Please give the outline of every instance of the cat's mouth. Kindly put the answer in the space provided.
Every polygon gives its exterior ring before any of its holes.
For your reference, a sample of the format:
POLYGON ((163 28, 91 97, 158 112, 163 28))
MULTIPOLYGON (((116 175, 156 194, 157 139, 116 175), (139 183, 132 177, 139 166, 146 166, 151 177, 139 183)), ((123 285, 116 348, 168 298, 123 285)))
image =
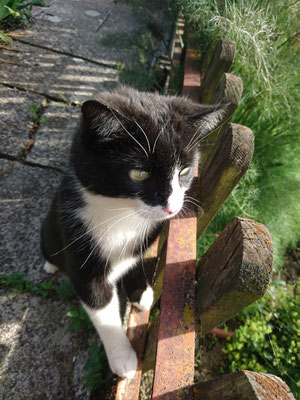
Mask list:
POLYGON ((152 206, 143 205, 141 208, 142 214, 145 218, 160 221, 172 218, 174 216, 180 212, 181 208, 181 207, 177 209, 163 208, 162 206, 158 206, 150 207, 152 206))

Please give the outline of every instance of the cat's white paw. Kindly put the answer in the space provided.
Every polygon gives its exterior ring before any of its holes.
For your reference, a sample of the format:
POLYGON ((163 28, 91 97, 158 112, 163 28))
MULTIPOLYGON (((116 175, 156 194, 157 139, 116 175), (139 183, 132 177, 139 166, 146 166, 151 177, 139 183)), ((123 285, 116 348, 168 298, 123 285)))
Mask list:
POLYGON ((120 377, 125 378, 132 379, 136 372, 138 360, 135 352, 130 345, 125 347, 113 350, 108 356, 110 367, 112 371, 120 377))
POLYGON ((153 291, 151 287, 149 286, 147 286, 147 288, 142 294, 141 298, 139 302, 134 302, 133 305, 142 311, 146 311, 150 310, 153 302, 153 291))
POLYGON ((58 269, 58 267, 53 264, 52 264, 47 261, 46 261, 44 265, 44 269, 46 273, 50 274, 54 274, 58 269))

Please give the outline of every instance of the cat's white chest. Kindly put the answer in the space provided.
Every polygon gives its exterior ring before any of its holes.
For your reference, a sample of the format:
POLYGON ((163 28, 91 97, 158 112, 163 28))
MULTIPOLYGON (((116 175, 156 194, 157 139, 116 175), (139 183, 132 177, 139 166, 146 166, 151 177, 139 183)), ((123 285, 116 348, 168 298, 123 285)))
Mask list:
MULTIPOLYGON (((147 224, 140 211, 137 210, 136 201, 129 199, 119 199, 96 195, 84 191, 83 195, 85 202, 85 207, 80 210, 80 217, 83 221, 92 238, 94 252, 99 252, 109 265, 109 272, 108 279, 112 284, 115 282, 131 268, 135 265, 140 257, 133 255, 133 250, 139 246, 143 238, 151 227, 147 224)), ((141 256, 143 250, 141 247, 141 256)))

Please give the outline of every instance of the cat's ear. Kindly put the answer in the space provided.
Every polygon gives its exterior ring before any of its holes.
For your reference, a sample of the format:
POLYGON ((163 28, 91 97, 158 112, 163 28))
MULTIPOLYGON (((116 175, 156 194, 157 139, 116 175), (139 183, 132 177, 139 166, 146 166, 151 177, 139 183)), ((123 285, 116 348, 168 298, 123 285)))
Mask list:
POLYGON ((179 97, 173 97, 172 100, 173 106, 175 110, 188 124, 192 126, 192 130, 195 129, 199 132, 199 136, 205 135, 211 131, 217 128, 224 121, 229 117, 230 109, 230 104, 226 103, 222 103, 210 105, 206 104, 198 104, 191 101, 185 98, 179 97))
POLYGON ((106 114, 108 115, 110 112, 109 108, 105 105, 96 100, 87 100, 82 104, 81 109, 82 114, 85 122, 86 122, 88 126, 92 127, 94 125, 95 121, 101 117, 101 115, 106 114))
POLYGON ((225 121, 228 116, 229 104, 208 105, 200 104, 195 106, 188 117, 188 121, 196 125, 203 134, 205 134, 212 130, 216 129, 220 125, 225 121))
MULTIPOLYGON (((119 113, 100 101, 94 100, 88 100, 83 103, 81 108, 85 130, 89 134, 97 137, 97 140, 101 139, 113 139, 117 134, 124 119, 119 113)), ((123 127, 125 123, 124 121, 123 127)))

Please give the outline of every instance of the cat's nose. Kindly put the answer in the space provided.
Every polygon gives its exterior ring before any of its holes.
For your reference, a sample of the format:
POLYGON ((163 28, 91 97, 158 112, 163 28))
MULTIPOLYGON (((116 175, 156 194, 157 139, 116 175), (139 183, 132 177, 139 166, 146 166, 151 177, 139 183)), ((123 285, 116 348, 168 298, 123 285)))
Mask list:
POLYGON ((172 210, 168 208, 165 208, 164 211, 168 213, 170 215, 174 214, 176 211, 177 210, 172 210))

